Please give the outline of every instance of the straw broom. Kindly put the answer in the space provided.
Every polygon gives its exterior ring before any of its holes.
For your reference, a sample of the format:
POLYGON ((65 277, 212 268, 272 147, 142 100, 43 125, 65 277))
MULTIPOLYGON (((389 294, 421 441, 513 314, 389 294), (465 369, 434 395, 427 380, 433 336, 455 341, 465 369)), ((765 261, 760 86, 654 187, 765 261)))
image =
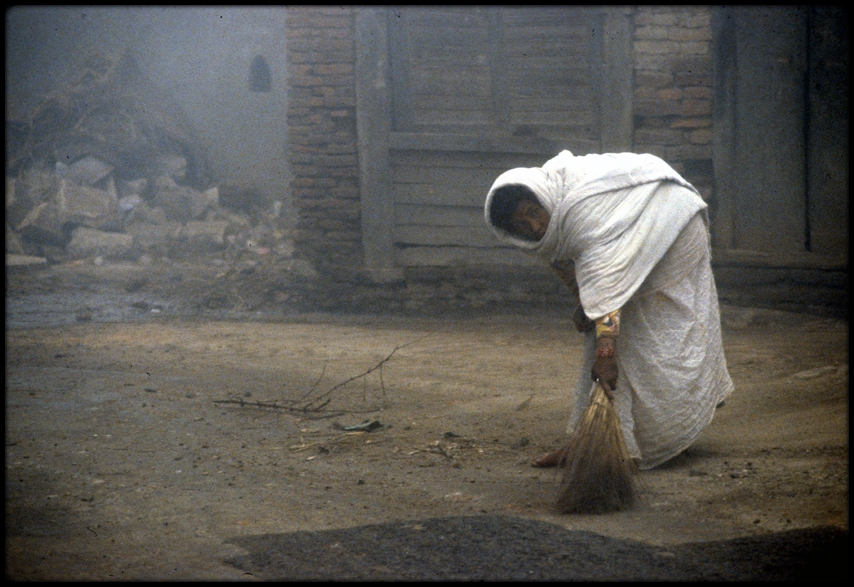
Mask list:
POLYGON ((561 462, 562 477, 557 505, 559 512, 566 514, 597 514, 627 509, 633 506, 637 499, 637 478, 638 470, 628 451, 613 403, 609 400, 600 384, 595 383, 590 403, 564 449, 566 456, 561 462))

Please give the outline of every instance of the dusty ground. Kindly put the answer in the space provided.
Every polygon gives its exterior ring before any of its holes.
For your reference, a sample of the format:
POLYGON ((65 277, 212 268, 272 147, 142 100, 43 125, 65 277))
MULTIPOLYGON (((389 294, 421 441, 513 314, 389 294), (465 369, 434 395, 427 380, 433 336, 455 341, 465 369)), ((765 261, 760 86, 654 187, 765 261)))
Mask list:
POLYGON ((559 482, 553 471, 530 468, 529 459, 563 442, 569 390, 579 367, 580 338, 563 315, 509 316, 482 314, 462 319, 311 315, 186 310, 203 297, 192 281, 151 277, 151 268, 71 266, 7 271, 6 372, 6 574, 16 580, 509 579, 817 580, 848 577, 848 325, 839 320, 747 308, 723 307, 726 354, 737 390, 693 448, 661 468, 643 473, 644 503, 633 511, 597 516, 560 516, 552 510, 559 482), (371 432, 345 429, 376 421, 371 432))

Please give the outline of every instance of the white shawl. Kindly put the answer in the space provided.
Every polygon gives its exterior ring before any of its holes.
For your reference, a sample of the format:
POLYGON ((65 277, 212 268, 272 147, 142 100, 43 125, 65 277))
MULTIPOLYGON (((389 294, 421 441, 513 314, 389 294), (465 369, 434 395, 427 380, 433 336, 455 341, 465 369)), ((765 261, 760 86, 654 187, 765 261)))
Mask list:
POLYGON ((690 219, 706 206, 696 189, 660 158, 647 154, 622 153, 616 154, 594 154, 576 157, 564 150, 540 168, 516 168, 501 174, 490 189, 485 204, 485 219, 499 239, 552 264, 570 260, 574 262, 581 304, 588 317, 595 319, 622 307, 632 296, 690 219), (534 242, 518 238, 491 224, 489 211, 496 188, 513 184, 525 185, 533 192, 551 217, 546 233, 540 241, 534 242), (662 182, 672 182, 687 188, 682 190, 656 190, 662 182))

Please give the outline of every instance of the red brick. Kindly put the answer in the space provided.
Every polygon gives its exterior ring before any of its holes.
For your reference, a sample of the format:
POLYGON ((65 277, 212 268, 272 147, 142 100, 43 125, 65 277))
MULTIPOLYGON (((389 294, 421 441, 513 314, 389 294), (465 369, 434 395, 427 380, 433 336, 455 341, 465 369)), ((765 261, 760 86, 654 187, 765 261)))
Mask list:
POLYGON ((676 120, 671 123, 671 128, 705 128, 711 126, 712 122, 710 117, 697 117, 695 118, 681 118, 676 120))
POLYGON ((676 53, 678 46, 676 43, 665 41, 636 41, 634 44, 635 51, 640 54, 651 54, 655 55, 672 54, 676 53))
POLYGON ((669 86, 673 84, 673 76, 670 72, 648 71, 635 71, 635 87, 646 87, 659 88, 669 86))
POLYGON ((712 37, 711 28, 699 28, 671 27, 668 31, 669 32, 668 39, 676 41, 711 41, 712 37))
POLYGON ((672 13, 660 11, 653 7, 638 7, 634 21, 636 25, 649 25, 670 26, 678 24, 678 16, 672 13))
POLYGON ((668 39, 670 27, 664 26, 646 25, 635 28, 634 37, 637 40, 651 40, 668 39))
POLYGON ((678 146, 668 146, 665 151, 666 155, 665 160, 669 161, 699 160, 712 159, 712 150, 711 145, 680 145, 678 146))
POLYGON ((700 144, 705 145, 711 143, 713 133, 712 133, 711 129, 703 129, 701 130, 695 130, 689 134, 689 142, 693 144, 700 144))
POLYGON ((673 87, 660 89, 656 92, 656 96, 658 99, 667 101, 674 100, 680 100, 683 96, 683 90, 679 88, 673 87))
POLYGON ((679 112, 680 115, 685 116, 690 116, 711 115, 712 111, 712 104, 711 100, 683 100, 679 112))
POLYGON ((709 87, 693 86, 684 88, 684 92, 685 98, 694 99, 706 99, 711 100, 713 96, 713 90, 709 87))
POLYGON ((683 134, 681 131, 669 129, 640 129, 635 131, 635 140, 641 143, 668 145, 678 144, 682 142, 683 138, 683 134))
POLYGON ((633 113, 637 116, 658 116, 677 115, 681 113, 681 106, 679 102, 639 101, 633 105, 633 113))

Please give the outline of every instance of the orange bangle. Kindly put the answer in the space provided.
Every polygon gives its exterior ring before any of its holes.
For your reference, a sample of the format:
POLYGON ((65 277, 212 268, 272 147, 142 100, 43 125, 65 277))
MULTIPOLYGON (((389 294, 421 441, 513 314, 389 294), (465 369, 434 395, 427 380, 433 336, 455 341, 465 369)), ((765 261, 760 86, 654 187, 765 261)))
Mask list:
POLYGON ((596 357, 598 358, 602 357, 603 358, 615 357, 615 349, 612 347, 601 348, 597 347, 596 352, 596 357))

